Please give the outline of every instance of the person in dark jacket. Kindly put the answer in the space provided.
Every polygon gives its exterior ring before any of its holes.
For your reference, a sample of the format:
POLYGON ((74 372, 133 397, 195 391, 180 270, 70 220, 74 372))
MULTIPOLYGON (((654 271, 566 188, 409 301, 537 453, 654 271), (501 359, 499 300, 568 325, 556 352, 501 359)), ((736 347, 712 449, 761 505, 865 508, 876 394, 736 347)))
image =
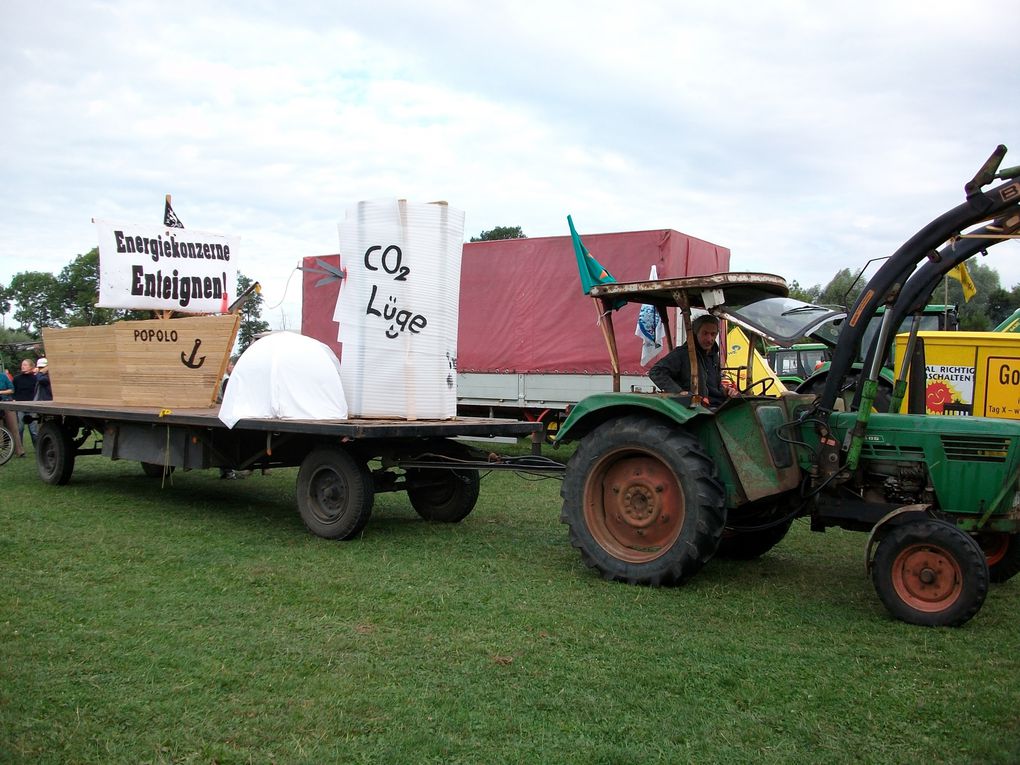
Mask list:
POLYGON ((36 391, 34 400, 41 401, 52 401, 53 398, 47 358, 39 358, 36 363, 36 391))
MULTIPOLYGON (((14 401, 29 401, 34 400, 36 391, 37 379, 35 372, 35 365, 30 359, 24 359, 21 363, 21 372, 13 378, 14 392, 13 397, 14 401)), ((28 412, 17 411, 17 422, 19 437, 25 444, 25 431, 27 430, 34 445, 37 438, 37 425, 28 412)))
MULTIPOLYGON (((707 397, 711 406, 716 407, 720 405, 729 397, 736 395, 736 390, 722 386, 720 355, 717 339, 720 331, 719 320, 713 315, 703 315, 694 320, 692 326, 697 356, 699 379, 699 395, 707 397)), ((648 376, 661 390, 670 393, 691 392, 691 366, 687 342, 672 351, 652 367, 648 376)))

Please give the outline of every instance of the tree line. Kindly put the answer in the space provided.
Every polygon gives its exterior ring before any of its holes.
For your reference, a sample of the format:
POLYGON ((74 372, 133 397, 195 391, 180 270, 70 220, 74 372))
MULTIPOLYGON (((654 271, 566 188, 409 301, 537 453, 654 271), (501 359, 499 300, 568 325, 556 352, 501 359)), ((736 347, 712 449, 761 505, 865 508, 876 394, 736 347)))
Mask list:
MULTIPOLYGON (((929 301, 933 304, 957 305, 960 329, 970 331, 990 331, 1020 307, 1020 284, 1014 286, 1009 291, 1001 286, 998 271, 971 258, 965 265, 977 290, 969 302, 965 300, 961 283, 952 278, 945 277, 942 284, 935 289, 929 301)), ((869 274, 858 278, 859 271, 843 268, 824 286, 818 285, 805 289, 795 280, 790 283, 790 296, 816 304, 848 307, 854 304, 868 280, 869 274)))
MULTIPOLYGON (((0 328, 0 343, 7 344, 40 340, 42 327, 67 327, 105 324, 124 319, 149 319, 152 313, 146 311, 100 308, 95 305, 99 286, 99 253, 97 247, 77 256, 57 274, 38 271, 27 271, 16 274, 7 285, 0 284, 0 317, 12 316, 20 329, 0 328)), ((1002 287, 997 271, 973 259, 966 264, 978 292, 966 302, 960 283, 948 277, 932 296, 931 302, 959 305, 960 329, 979 331, 991 330, 1020 306, 1020 283, 1007 290, 1002 287)), ((790 283, 790 296, 809 302, 825 305, 851 306, 867 282, 867 277, 844 267, 827 284, 802 287, 796 279, 790 283)), ((243 351, 258 334, 269 330, 269 325, 261 317, 263 302, 261 295, 254 295, 242 307, 238 343, 239 351, 243 351)), ((521 226, 498 226, 470 238, 472 242, 500 239, 526 238, 521 226)), ((238 293, 242 292, 253 283, 249 277, 238 272, 238 293)))

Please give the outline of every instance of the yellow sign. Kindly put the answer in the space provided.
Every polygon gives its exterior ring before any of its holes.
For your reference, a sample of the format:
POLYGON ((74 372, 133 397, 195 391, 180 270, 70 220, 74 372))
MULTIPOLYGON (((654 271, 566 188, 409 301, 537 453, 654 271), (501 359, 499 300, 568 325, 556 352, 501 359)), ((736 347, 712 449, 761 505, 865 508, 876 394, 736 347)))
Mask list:
POLYGON ((986 379, 985 416, 1020 419, 1020 359, 1009 357, 995 357, 989 356, 986 363, 986 379))

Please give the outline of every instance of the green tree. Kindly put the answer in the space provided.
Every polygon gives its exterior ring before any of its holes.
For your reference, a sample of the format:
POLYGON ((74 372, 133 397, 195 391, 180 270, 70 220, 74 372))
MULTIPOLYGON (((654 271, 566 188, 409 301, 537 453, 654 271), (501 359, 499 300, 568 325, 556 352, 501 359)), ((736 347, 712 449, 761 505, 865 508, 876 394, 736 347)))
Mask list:
POLYGON ((484 230, 476 237, 471 237, 469 241, 472 242, 526 238, 521 226, 498 226, 490 230, 484 230))
POLYGON ((857 299, 867 281, 864 277, 857 279, 858 272, 853 272, 847 267, 837 272, 833 278, 824 288, 819 291, 816 302, 823 305, 842 306, 847 307, 852 306, 857 299))
MULTIPOLYGON (((253 293, 244 303, 240 310, 241 321, 238 336, 238 353, 242 353, 255 339, 258 334, 269 331, 270 325, 260 317, 264 300, 261 294, 253 293)), ((237 278, 238 294, 241 294, 253 285, 253 280, 238 271, 237 278)))
POLYGON ((809 303, 813 303, 817 302, 821 289, 820 285, 816 285, 810 288, 803 288, 796 279, 789 283, 789 296, 796 299, 809 303))
POLYGON ((55 274, 44 272, 20 272, 13 277, 6 291, 8 296, 17 306, 12 317, 19 323, 23 330, 35 338, 40 337, 42 327, 63 326, 64 311, 63 300, 63 291, 55 274))
MULTIPOLYGON (((58 279, 63 287, 63 299, 64 321, 68 326, 84 326, 110 323, 125 316, 125 312, 121 310, 97 307, 99 284, 99 248, 94 248, 87 253, 79 255, 60 272, 58 279)), ((149 318, 147 314, 138 318, 149 318)))
POLYGON ((965 301, 961 284, 956 279, 945 277, 943 282, 934 292, 929 302, 953 304, 959 306, 960 330, 985 331, 992 329, 999 322, 992 320, 989 314, 990 302, 1001 291, 999 275, 994 269, 971 258, 965 265, 977 290, 969 302, 965 301))

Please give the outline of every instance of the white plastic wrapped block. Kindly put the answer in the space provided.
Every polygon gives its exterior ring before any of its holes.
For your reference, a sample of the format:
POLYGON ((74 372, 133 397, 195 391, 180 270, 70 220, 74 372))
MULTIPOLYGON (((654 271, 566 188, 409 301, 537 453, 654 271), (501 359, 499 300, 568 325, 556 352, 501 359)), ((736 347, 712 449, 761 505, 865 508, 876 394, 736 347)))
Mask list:
POLYGON ((227 384, 218 417, 230 429, 241 419, 283 418, 290 419, 325 420, 347 419, 348 409, 341 380, 339 362, 331 349, 317 340, 291 332, 274 332, 253 343, 239 358, 227 384))
POLYGON ((460 278, 464 213, 440 204, 417 204, 393 199, 358 203, 339 226, 342 266, 346 271, 333 318, 340 324, 338 338, 342 345, 340 369, 351 416, 417 419, 446 419, 456 417, 456 365, 460 278))

